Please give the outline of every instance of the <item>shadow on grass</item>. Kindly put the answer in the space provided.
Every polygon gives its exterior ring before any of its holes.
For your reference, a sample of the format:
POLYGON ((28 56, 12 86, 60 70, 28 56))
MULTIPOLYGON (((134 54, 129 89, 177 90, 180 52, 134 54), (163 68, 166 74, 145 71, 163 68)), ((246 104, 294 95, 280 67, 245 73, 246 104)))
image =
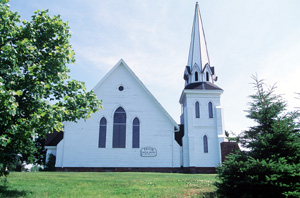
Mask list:
POLYGON ((5 186, 0 185, 0 197, 19 197, 26 196, 27 192, 26 194, 26 191, 20 191, 12 189, 8 189, 8 188, 9 187, 5 186))
POLYGON ((202 194, 203 198, 218 198, 217 194, 215 193, 217 192, 207 192, 202 194))

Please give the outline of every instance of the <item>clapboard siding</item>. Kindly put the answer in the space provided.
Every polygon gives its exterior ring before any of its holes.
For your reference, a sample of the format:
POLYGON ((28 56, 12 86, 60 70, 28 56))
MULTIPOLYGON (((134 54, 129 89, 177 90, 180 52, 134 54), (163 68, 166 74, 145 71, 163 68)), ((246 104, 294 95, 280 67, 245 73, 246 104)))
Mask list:
POLYGON ((183 96, 181 101, 183 108, 182 120, 185 128, 185 134, 183 138, 183 151, 184 149, 183 161, 184 167, 214 167, 218 166, 221 162, 220 143, 224 141, 223 132, 222 114, 222 110, 220 106, 220 96, 223 91, 218 91, 214 92, 203 90, 199 90, 194 92, 183 92, 183 96), (205 154, 204 149, 203 138, 206 134, 208 142, 208 152, 205 154), (200 118, 196 118, 195 111, 195 105, 198 101, 200 109, 200 118), (209 118, 209 102, 213 103, 212 104, 213 118, 209 118))
POLYGON ((86 120, 80 120, 76 123, 65 123, 65 135, 63 141, 59 144, 65 144, 62 146, 58 146, 58 154, 56 167, 180 167, 180 147, 174 139, 174 127, 178 127, 176 123, 170 118, 154 98, 145 88, 122 60, 105 79, 98 84, 94 90, 98 98, 102 100, 104 109, 92 115, 90 119, 86 120), (126 148, 112 148, 113 132, 113 122, 114 112, 118 107, 122 107, 126 113, 126 148), (132 137, 133 119, 137 117, 140 122, 140 148, 132 148, 132 137), (99 136, 99 126, 101 117, 105 117, 107 121, 106 142, 106 148, 98 148, 99 136), (154 147, 157 151, 157 156, 153 157, 141 157, 141 149, 144 147, 154 147), (118 86, 123 86, 125 90, 119 91, 118 86))

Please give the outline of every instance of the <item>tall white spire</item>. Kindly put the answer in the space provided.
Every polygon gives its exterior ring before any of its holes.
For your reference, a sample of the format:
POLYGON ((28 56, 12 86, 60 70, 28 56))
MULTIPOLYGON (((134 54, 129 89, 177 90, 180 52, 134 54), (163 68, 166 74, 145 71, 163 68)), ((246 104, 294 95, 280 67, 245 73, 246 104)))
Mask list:
POLYGON ((206 43, 205 36, 202 23, 199 6, 197 1, 195 8, 195 11, 193 25, 191 37, 190 48, 189 52, 188 63, 187 65, 191 67, 191 69, 196 64, 200 67, 201 71, 207 63, 210 64, 209 59, 206 43))

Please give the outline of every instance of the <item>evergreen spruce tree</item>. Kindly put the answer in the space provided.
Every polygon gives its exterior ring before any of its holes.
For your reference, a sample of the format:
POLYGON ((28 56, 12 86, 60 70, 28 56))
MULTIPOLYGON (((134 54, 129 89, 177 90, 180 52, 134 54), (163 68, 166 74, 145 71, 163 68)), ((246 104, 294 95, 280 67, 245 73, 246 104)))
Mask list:
POLYGON ((218 169, 218 181, 215 183, 218 188, 218 192, 221 197, 300 197, 300 145, 299 118, 299 112, 286 112, 287 103, 282 100, 281 96, 274 94, 275 87, 266 88, 266 85, 255 77, 253 76, 256 93, 250 96, 253 100, 248 111, 247 117, 254 120, 257 124, 246 131, 239 137, 239 141, 247 151, 240 151, 230 155, 227 159, 218 169))

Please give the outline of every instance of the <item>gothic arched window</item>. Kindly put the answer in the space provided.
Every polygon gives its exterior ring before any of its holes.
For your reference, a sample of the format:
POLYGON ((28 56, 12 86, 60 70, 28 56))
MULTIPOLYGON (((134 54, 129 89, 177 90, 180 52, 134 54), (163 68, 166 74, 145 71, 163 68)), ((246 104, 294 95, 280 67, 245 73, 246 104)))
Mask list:
POLYGON ((195 72, 195 81, 198 81, 198 72, 195 72))
POLYGON ((200 118, 200 110, 199 103, 198 100, 195 104, 195 114, 196 118, 200 118))
POLYGON ((209 81, 209 74, 210 73, 206 72, 206 81, 209 81))
POLYGON ((206 134, 205 136, 204 134, 203 139, 204 153, 208 153, 208 142, 206 134))
POLYGON ((99 133, 99 140, 98 147, 101 148, 105 148, 106 144, 106 137, 107 123, 106 119, 104 117, 100 120, 99 133))
POLYGON ((135 118, 133 121, 133 129, 132 144, 132 148, 139 148, 140 142, 140 123, 138 118, 135 118))
POLYGON ((210 101, 208 104, 209 118, 213 118, 213 109, 212 104, 210 101))
POLYGON ((121 107, 120 107, 115 111, 114 116, 113 134, 113 148, 125 148, 126 142, 126 114, 123 108, 121 107))

